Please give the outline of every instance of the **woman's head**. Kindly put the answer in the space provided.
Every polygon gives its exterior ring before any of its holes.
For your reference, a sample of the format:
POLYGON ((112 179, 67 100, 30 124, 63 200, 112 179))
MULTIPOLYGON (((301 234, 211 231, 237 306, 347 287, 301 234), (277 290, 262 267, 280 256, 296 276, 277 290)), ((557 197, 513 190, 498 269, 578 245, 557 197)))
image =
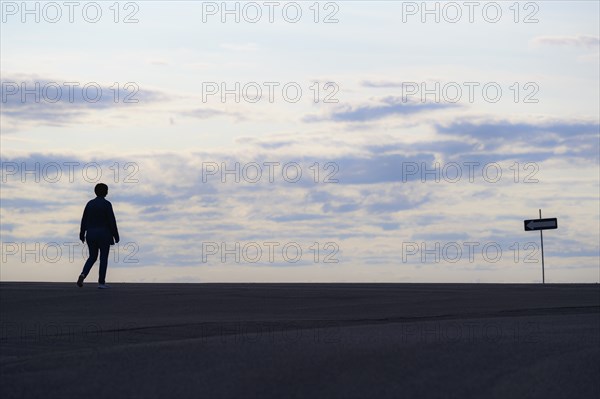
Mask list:
POLYGON ((97 196, 100 197, 106 197, 106 196, 108 192, 108 187, 106 184, 102 183, 98 183, 95 187, 94 191, 97 196))

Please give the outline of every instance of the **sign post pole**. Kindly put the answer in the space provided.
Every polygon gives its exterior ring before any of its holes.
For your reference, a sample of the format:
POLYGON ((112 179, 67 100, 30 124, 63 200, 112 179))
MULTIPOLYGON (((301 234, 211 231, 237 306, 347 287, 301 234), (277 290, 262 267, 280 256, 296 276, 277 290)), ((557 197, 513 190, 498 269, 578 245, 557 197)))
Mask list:
POLYGON ((542 213, 540 208, 539 211, 539 219, 524 220, 524 231, 531 231, 540 230, 541 253, 542 265, 542 283, 545 284, 545 273, 544 256, 543 239, 543 235, 542 230, 549 229, 557 229, 558 225, 557 218, 552 218, 542 219, 542 213))
MULTIPOLYGON (((540 230, 541 251, 542 269, 542 283, 545 284, 545 279, 544 262, 544 258, 543 239, 543 230, 540 230)), ((539 218, 542 219, 542 216, 541 209, 539 209, 539 218)))

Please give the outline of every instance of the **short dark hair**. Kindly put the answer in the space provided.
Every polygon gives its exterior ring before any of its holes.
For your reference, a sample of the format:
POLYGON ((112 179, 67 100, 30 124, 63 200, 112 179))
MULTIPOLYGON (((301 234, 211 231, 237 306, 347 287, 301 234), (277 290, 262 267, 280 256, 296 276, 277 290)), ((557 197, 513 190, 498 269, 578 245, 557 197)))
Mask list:
POLYGON ((95 194, 99 197, 106 197, 106 196, 108 192, 108 187, 106 184, 102 183, 98 183, 95 187, 94 190, 95 194))

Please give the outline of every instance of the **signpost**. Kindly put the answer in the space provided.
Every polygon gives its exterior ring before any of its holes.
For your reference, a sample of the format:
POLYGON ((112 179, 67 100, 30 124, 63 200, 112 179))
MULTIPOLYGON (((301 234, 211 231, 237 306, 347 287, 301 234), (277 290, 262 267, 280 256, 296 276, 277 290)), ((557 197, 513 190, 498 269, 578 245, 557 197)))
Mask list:
POLYGON ((544 284, 545 282, 544 259, 543 238, 542 230, 549 229, 557 229, 558 226, 556 218, 552 218, 542 219, 541 209, 539 209, 539 219, 524 220, 524 231, 533 231, 540 230, 541 253, 542 263, 542 278, 544 284))
POLYGON ((524 223, 525 231, 530 231, 550 229, 557 229, 557 218, 541 219, 525 220, 524 223))

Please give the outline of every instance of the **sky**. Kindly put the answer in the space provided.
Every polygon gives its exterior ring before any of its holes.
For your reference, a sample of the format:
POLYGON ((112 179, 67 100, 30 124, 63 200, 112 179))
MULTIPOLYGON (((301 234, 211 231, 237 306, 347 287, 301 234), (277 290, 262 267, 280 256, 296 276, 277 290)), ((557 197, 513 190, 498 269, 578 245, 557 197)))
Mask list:
POLYGON ((86 248, 78 239, 80 217, 96 183, 107 183, 122 240, 112 248, 107 282, 399 282, 530 283, 542 281, 540 233, 523 229, 525 219, 558 218, 558 228, 543 231, 545 282, 599 283, 600 277, 600 152, 599 3, 594 1, 480 2, 328 1, 264 2, 137 1, 133 2, 1 2, 0 36, 1 281, 75 281, 86 259, 86 248))

